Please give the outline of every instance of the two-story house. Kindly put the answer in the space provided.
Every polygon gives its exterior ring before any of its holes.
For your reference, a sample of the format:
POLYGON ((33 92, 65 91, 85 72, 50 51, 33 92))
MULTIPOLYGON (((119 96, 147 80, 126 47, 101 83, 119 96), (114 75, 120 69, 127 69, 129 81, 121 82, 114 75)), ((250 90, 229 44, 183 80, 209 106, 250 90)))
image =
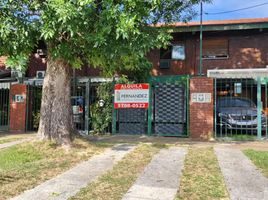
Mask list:
MULTIPOLYGON (((262 126, 261 133, 267 136, 267 119, 263 116, 267 109, 267 82, 265 78, 268 74, 268 18, 253 19, 203 21, 202 48, 200 52, 200 22, 176 23, 169 25, 172 32, 173 39, 167 48, 153 50, 148 53, 148 58, 152 63, 150 84, 152 94, 149 111, 145 111, 145 119, 139 123, 134 120, 131 128, 131 120, 126 123, 120 120, 120 111, 118 111, 115 125, 118 132, 131 134, 131 132, 155 135, 178 136, 190 136, 194 138, 208 138, 214 133, 222 135, 231 132, 239 133, 244 130, 248 133, 254 134, 258 127, 262 126), (222 98, 231 104, 239 100, 238 105, 230 105, 230 113, 225 113, 220 110, 222 106, 217 104, 222 98), (249 106, 238 112, 232 111, 232 107, 238 107, 248 102, 249 106), (223 118, 226 114, 234 117, 229 119, 223 118), (257 110, 262 102, 262 109, 257 110), (232 124, 227 121, 236 120, 232 124), (262 117, 257 117, 261 113, 262 117)), ((46 68, 45 59, 39 56, 42 50, 32 56, 26 74, 27 79, 42 82, 42 73, 46 68)), ((14 119, 12 105, 21 102, 14 102, 14 98, 7 98, 5 103, 0 103, 4 110, 10 103, 10 114, 5 114, 5 120, 2 126, 9 126, 11 130, 26 129, 26 125, 20 126, 12 123, 16 121, 16 123, 25 124, 27 108, 22 108, 22 119, 20 123, 14 119)), ((73 71, 77 78, 88 77, 101 77, 100 70, 86 66, 79 70, 73 71)), ((0 67, 2 72, 6 71, 4 67, 4 59, 0 59, 0 67)), ((13 85, 10 89, 10 94, 14 95, 20 92, 12 92, 13 85)), ((1 83, 10 77, 2 77, 1 83)), ((11 76, 4 72, 5 76, 11 76)), ((160 24, 155 28, 160 28, 160 24)), ((24 107, 28 106, 26 102, 24 107)))

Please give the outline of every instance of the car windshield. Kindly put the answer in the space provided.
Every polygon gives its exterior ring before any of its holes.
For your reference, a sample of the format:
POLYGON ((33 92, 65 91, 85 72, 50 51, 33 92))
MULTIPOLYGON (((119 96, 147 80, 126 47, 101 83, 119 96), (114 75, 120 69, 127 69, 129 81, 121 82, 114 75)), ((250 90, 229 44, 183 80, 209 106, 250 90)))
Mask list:
POLYGON ((222 98, 224 99, 219 99, 218 104, 218 106, 223 107, 255 107, 255 105, 252 101, 248 99, 234 98, 222 98))

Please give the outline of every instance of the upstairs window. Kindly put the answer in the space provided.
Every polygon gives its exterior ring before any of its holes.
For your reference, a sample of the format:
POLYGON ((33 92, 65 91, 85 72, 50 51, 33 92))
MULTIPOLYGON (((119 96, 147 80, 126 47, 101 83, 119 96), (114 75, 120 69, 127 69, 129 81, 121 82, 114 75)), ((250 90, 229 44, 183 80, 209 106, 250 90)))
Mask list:
POLYGON ((224 38, 220 38, 222 39, 211 39, 203 40, 203 54, 202 58, 207 59, 224 59, 229 58, 229 48, 228 39, 224 38))
POLYGON ((177 44, 179 45, 175 45, 169 46, 166 48, 165 49, 163 48, 160 49, 160 69, 169 69, 171 64, 171 60, 185 60, 185 46, 181 44, 177 44))
POLYGON ((160 59, 167 59, 171 60, 169 59, 176 60, 185 60, 185 49, 184 45, 180 44, 176 45, 168 46, 166 49, 162 48, 160 50, 160 59))
POLYGON ((172 46, 168 46, 167 48, 161 48, 160 51, 160 59, 166 59, 164 60, 171 59, 172 46))

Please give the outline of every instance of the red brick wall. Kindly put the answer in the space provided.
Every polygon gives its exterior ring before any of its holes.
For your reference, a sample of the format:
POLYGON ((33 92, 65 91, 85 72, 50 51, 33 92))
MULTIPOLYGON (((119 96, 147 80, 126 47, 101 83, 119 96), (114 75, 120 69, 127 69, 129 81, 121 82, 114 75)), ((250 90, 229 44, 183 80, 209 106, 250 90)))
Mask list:
MULTIPOLYGON (((187 59, 183 61, 178 60, 174 61, 171 61, 171 65, 169 69, 161 69, 159 68, 160 60, 160 51, 158 50, 154 50, 149 53, 148 53, 147 57, 152 64, 153 64, 153 68, 151 72, 151 73, 153 76, 166 75, 182 75, 189 74, 194 75, 194 68, 190 67, 188 67, 188 65, 192 66, 191 59, 187 59)), ((186 52, 188 50, 187 48, 186 52)))
POLYGON ((190 131, 190 137, 194 139, 208 140, 209 139, 214 136, 213 135, 213 125, 214 121, 213 102, 213 79, 204 77, 195 77, 190 79, 190 125, 189 123, 190 131), (211 93, 211 102, 209 103, 193 103, 192 100, 192 93, 211 93))
POLYGON ((26 77, 36 77, 36 71, 45 71, 46 69, 46 60, 45 58, 41 58, 37 53, 35 54, 33 54, 30 58, 28 68, 26 72, 26 77))
MULTIPOLYGON (((223 38, 227 38, 229 42, 229 58, 225 59, 215 59, 203 60, 203 73, 206 74, 208 69, 219 69, 252 68, 264 68, 268 63, 268 35, 259 33, 250 35, 241 35, 230 33, 227 35, 221 36, 221 33, 217 34, 214 34, 214 36, 204 36, 204 40, 207 38, 216 38, 218 37, 223 38)), ((171 61, 171 65, 170 69, 160 69, 159 67, 160 55, 159 50, 155 50, 151 51, 148 55, 148 59, 153 63, 153 68, 151 74, 155 76, 162 75, 179 75, 184 74, 197 75, 199 63, 199 40, 197 36, 191 36, 189 35, 181 38, 185 38, 183 42, 185 45, 186 61, 171 61)), ((173 36, 176 38, 180 39, 180 37, 173 36)), ((171 42, 176 44, 176 41, 171 42)))
MULTIPOLYGON (((30 58, 29 65, 26 73, 26 77, 36 77, 36 71, 45 71, 46 69, 46 59, 42 58, 37 54, 33 54, 30 58)), ((100 76, 101 72, 98 68, 95 68, 86 66, 82 66, 81 69, 76 69, 76 76, 100 76)), ((1 68, 1 64, 0 66, 1 68)))
POLYGON ((10 131, 13 132, 24 132, 26 129, 26 110, 27 106, 26 102, 27 94, 27 86, 22 84, 14 84, 16 85, 11 85, 10 92, 10 131), (24 97, 24 102, 20 102, 20 103, 15 102, 13 98, 15 94, 19 95, 23 95, 24 97))
MULTIPOLYGON (((203 61, 203 72, 205 75, 208 69, 244 68, 262 68, 268 66, 268 35, 267 31, 265 32, 246 30, 245 31, 225 32, 226 31, 212 33, 204 32, 204 40, 207 38, 227 38, 229 42, 229 59, 212 59, 203 61)), ((161 75, 183 75, 188 74, 193 75, 197 75, 197 70, 199 63, 199 33, 185 33, 185 35, 174 34, 174 39, 172 43, 181 43, 185 44, 186 59, 182 61, 177 60, 171 61, 171 65, 170 69, 159 69, 159 63, 160 57, 159 50, 152 50, 147 57, 153 64, 152 75, 156 76, 161 75)), ((36 71, 46 70, 46 61, 35 54, 31 56, 31 57, 26 75, 28 77, 36 77, 36 71)), ((77 76, 101 76, 100 70, 92 67, 84 66, 80 70, 76 70, 77 76)), ((0 57, 0 69, 4 67, 4 63, 5 57, 0 57)))
POLYGON ((229 58, 220 60, 203 60, 204 67, 203 71, 205 74, 208 69, 230 69, 253 68, 265 68, 268 63, 268 35, 255 35, 250 36, 238 36, 228 37, 229 41, 229 58))

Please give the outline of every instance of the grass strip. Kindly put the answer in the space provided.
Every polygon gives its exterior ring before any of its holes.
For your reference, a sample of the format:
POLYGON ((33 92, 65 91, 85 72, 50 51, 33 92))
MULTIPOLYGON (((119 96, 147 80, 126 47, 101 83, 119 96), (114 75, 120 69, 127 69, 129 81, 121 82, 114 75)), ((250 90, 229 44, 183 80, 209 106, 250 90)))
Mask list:
POLYGON ((227 189, 225 185, 223 176, 221 173, 216 156, 214 153, 213 147, 191 147, 187 155, 186 155, 183 172, 181 179, 180 188, 176 200, 199 200, 222 199, 229 199, 227 189))
POLYGON ((81 139, 75 139, 73 143, 73 147, 67 151, 67 150, 57 146, 55 143, 35 141, 36 142, 29 142, 7 148, 0 151, 0 200, 7 199, 17 195, 26 190, 34 187, 45 181, 50 179, 74 166, 81 161, 89 159, 90 157, 103 151, 106 146, 98 145, 93 144, 81 139))
POLYGON ((268 151, 259 151, 251 149, 248 149, 243 151, 246 156, 261 170, 264 175, 264 176, 268 177, 268 151))
POLYGON ((132 152, 127 155, 120 161, 115 165, 113 169, 102 176, 97 180, 91 184, 84 188, 75 196, 70 199, 75 200, 121 200, 124 195, 133 184, 145 167, 151 160, 154 154, 156 154, 160 149, 160 148, 164 147, 163 145, 159 146, 151 145, 147 144, 143 144, 138 147, 132 152))
POLYGON ((231 136, 231 140, 232 139, 236 141, 253 141, 257 139, 257 137, 253 135, 241 134, 234 134, 231 136))
POLYGON ((20 139, 18 138, 9 138, 5 139, 0 139, 0 144, 2 144, 12 142, 20 139))
POLYGON ((2 144, 15 141, 24 139, 29 138, 35 136, 32 134, 19 134, 21 135, 15 134, 17 135, 0 135, 0 144, 2 144))

